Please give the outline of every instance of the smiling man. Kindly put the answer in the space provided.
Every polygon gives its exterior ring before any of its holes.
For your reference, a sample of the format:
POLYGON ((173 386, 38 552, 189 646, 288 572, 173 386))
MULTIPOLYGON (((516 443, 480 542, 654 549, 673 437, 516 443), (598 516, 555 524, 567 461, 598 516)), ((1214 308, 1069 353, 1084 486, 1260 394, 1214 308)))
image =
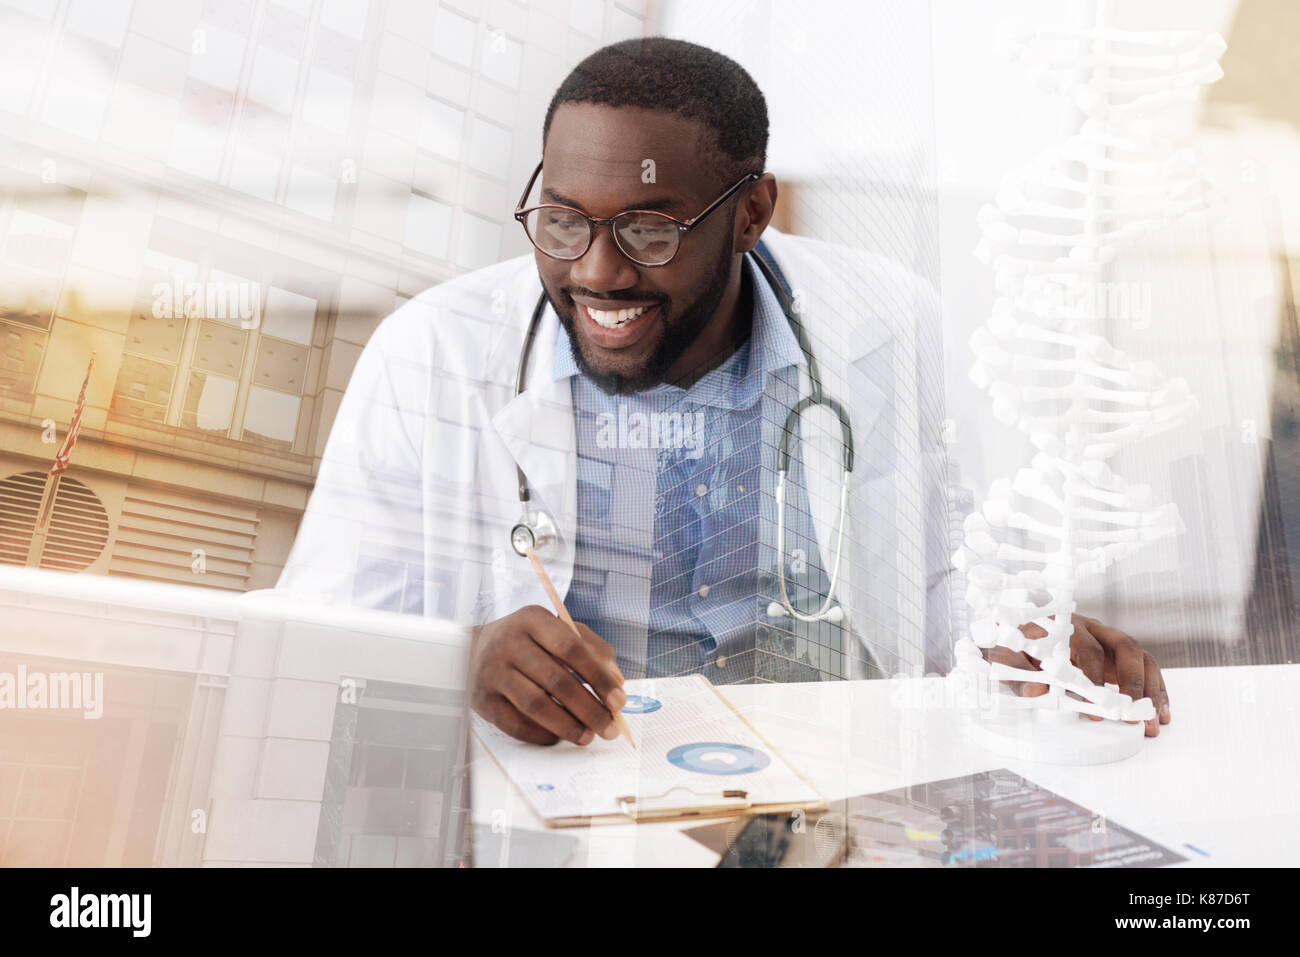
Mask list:
POLYGON ((538 273, 568 335, 575 359, 583 375, 606 392, 637 393, 664 383, 687 386, 740 346, 750 335, 752 312, 739 263, 739 253, 752 249, 773 214, 777 187, 771 174, 762 175, 766 121, 760 114, 752 127, 732 131, 726 153, 719 144, 722 133, 682 115, 634 106, 617 107, 570 98, 599 93, 580 67, 558 93, 547 116, 542 205, 520 217, 538 249, 538 273), (733 196, 746 187, 747 229, 736 231, 733 196), (593 209, 624 217, 596 235, 583 216, 600 217, 593 209), (683 222, 690 222, 691 246, 706 255, 675 256, 684 241, 683 222), (736 181, 717 197, 710 195, 719 179, 736 181), (654 266, 644 266, 632 257, 652 262, 674 257, 654 266), (636 211, 624 212, 626 201, 634 202, 636 211))
MULTIPOLYGON (((703 673, 716 682, 845 678, 948 669, 951 659, 938 319, 932 290, 900 266, 858 251, 781 235, 768 227, 778 198, 777 181, 765 168, 768 123, 764 96, 741 66, 713 51, 681 41, 653 38, 606 46, 579 64, 556 92, 545 119, 541 161, 514 211, 535 252, 430 289, 383 322, 362 355, 334 425, 313 498, 281 586, 328 600, 454 618, 471 627, 472 702, 477 712, 517 738, 542 743, 616 737, 611 712, 624 706, 623 677, 703 673), (511 546, 531 539, 581 633, 579 640, 552 612, 530 566, 511 546)), ((1093 681, 1115 681, 1134 698, 1150 695, 1169 720, 1159 669, 1133 640, 1091 619, 1076 618, 1072 654, 1093 681)))

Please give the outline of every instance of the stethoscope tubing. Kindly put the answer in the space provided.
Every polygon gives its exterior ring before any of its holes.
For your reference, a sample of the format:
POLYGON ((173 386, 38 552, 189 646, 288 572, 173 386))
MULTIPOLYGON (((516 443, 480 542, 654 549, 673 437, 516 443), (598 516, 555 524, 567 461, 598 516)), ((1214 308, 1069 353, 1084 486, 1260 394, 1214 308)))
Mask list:
MULTIPOLYGON (((843 540, 847 517, 848 489, 854 462, 853 434, 848 414, 840 402, 823 394, 819 371, 806 331, 795 315, 792 299, 775 271, 756 250, 752 259, 775 293, 807 363, 811 393, 789 410, 777 449, 778 480, 776 484, 778 581, 781 600, 779 608, 774 602, 768 609, 769 618, 784 615, 806 623, 828 620, 842 621, 842 610, 833 606, 843 554, 843 540), (817 612, 810 614, 797 611, 789 599, 785 573, 785 488, 791 457, 790 442, 807 408, 823 405, 835 413, 841 426, 843 472, 835 553, 826 597, 817 612)), ((529 513, 530 489, 521 465, 516 462, 521 518, 511 529, 511 547, 519 555, 526 556, 529 545, 539 550, 557 539, 554 523, 541 511, 529 513)), ((544 289, 538 299, 525 335, 515 379, 515 398, 523 393, 526 386, 527 368, 540 320, 548 301, 544 289)))

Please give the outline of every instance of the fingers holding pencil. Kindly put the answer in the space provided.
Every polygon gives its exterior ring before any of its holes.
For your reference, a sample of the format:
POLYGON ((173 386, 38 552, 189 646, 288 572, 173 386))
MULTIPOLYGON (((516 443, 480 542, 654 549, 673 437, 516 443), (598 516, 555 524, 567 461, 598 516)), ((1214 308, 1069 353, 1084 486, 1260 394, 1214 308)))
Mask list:
MULTIPOLYGON (((536 552, 529 546, 527 556, 543 587, 556 611, 557 616, 568 626, 584 650, 589 650, 589 645, 578 626, 569 613, 536 552)), ((595 689, 597 695, 610 711, 616 728, 635 749, 635 740, 626 721, 621 712, 622 707, 626 704, 626 696, 621 687, 622 674, 611 660, 610 665, 618 675, 620 686, 615 688, 595 689)), ((578 674, 585 674, 579 662, 569 661, 568 664, 578 670, 578 674)), ((603 648, 609 649, 602 641, 603 648)))

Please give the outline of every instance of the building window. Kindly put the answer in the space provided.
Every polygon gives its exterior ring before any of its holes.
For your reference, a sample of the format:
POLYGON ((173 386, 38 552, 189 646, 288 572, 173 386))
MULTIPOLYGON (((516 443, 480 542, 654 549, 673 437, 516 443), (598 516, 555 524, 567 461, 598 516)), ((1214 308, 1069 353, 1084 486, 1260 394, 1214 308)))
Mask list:
POLYGON ((138 290, 111 407, 114 414, 291 452, 305 439, 299 421, 320 300, 305 289, 289 289, 268 278, 252 278, 150 251, 138 290))
MULTIPOLYGON (((36 371, 39 367, 46 340, 44 333, 0 322, 0 398, 31 394, 34 390, 36 371)), ((0 307, 0 316, 8 318, 9 314, 0 307)))

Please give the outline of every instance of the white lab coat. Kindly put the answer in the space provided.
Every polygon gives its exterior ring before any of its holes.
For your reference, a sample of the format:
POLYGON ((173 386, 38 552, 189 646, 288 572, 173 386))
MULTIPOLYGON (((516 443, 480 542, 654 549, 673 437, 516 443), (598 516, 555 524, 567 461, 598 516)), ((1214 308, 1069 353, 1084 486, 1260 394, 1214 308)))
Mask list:
MULTIPOLYGON (((509 531, 520 516, 515 463, 529 478, 533 505, 547 510, 557 525, 560 543, 544 563, 562 596, 572 581, 577 488, 574 420, 568 379, 552 380, 553 346, 562 329, 548 305, 532 350, 525 392, 512 394, 523 337, 542 287, 530 254, 465 275, 423 292, 381 323, 359 360, 333 425, 313 495, 279 586, 323 601, 402 610, 477 624, 501 617, 529 603, 549 604, 529 565, 510 550, 509 531)), ((948 512, 942 450, 942 356, 935 294, 925 282, 882 258, 768 230, 763 238, 794 293, 797 311, 810 336, 826 394, 839 399, 849 410, 857 452, 837 597, 851 628, 888 674, 946 668, 950 645, 947 586, 948 512)), ((840 428, 831 412, 815 409, 804 416, 802 447, 812 516, 824 564, 832 562, 841 483, 840 428)))

